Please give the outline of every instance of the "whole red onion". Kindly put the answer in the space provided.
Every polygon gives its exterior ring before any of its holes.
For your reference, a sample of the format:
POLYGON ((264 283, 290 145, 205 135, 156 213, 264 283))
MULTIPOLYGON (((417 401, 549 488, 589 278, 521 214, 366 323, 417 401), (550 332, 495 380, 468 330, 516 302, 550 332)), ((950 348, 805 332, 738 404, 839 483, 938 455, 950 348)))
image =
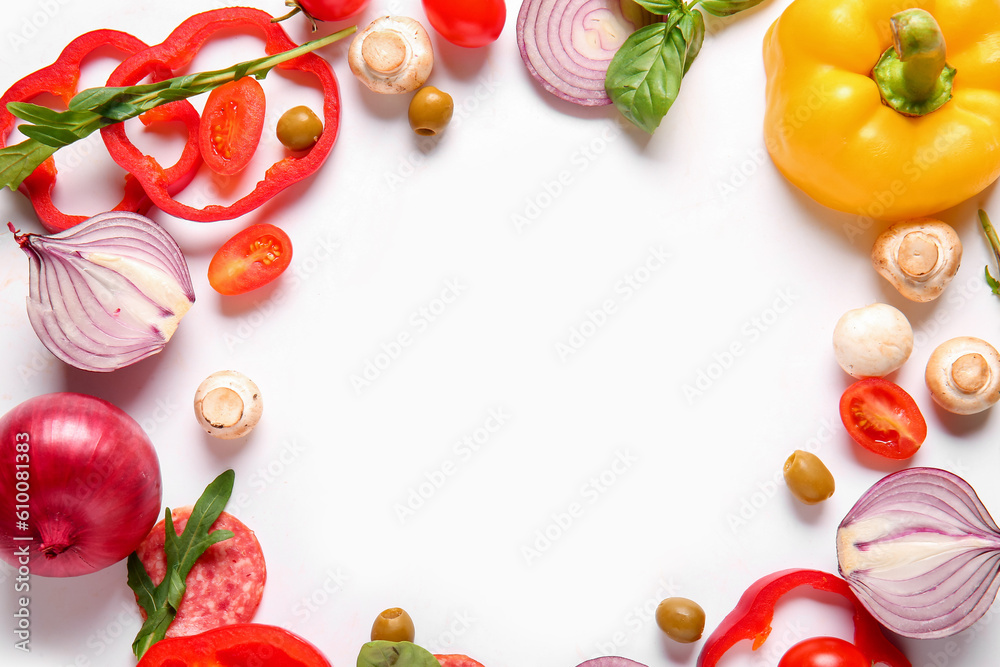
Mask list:
POLYGON ((100 570, 127 557, 146 536, 157 519, 161 504, 161 477, 157 455, 148 437, 137 423, 120 409, 101 399, 77 393, 51 393, 27 400, 0 418, 0 558, 35 575, 60 577, 81 575, 100 570))

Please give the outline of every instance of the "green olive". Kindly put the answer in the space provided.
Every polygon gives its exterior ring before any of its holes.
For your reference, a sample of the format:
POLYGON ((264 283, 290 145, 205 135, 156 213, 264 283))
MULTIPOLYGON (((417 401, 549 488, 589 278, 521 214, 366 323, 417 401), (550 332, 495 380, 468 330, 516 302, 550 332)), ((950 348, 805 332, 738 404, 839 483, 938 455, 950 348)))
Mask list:
POLYGON ((411 127, 417 134, 424 136, 431 136, 442 132, 452 118, 454 107, 452 97, 432 86, 425 86, 416 92, 409 105, 408 116, 411 127))
POLYGON ((680 597, 672 597, 664 600, 658 605, 655 614, 656 623, 667 636, 680 643, 692 643, 701 638, 705 625, 705 612, 699 605, 691 600, 680 597))
POLYGON ((404 609, 393 607, 381 612, 373 624, 371 634, 371 641, 383 640, 394 642, 406 641, 413 642, 415 637, 414 625, 410 616, 404 609))
POLYGON ((800 501, 807 504, 815 504, 825 500, 833 495, 835 488, 834 478, 828 469, 816 455, 797 449, 786 461, 783 467, 783 473, 786 484, 793 495, 800 501))
POLYGON ((289 149, 293 151, 304 151, 310 149, 318 140, 323 131, 323 124, 319 117, 309 108, 305 106, 297 106, 285 112, 280 118, 277 124, 276 133, 280 142, 289 149))

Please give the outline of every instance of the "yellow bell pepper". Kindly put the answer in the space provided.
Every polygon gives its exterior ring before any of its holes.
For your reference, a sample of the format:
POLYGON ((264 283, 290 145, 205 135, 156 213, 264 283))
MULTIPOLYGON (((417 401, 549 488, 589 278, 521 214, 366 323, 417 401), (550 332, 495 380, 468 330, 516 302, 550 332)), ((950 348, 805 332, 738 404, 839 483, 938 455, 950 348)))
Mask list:
POLYGON ((795 0, 769 29, 763 45, 766 80, 765 142, 776 166, 787 179, 820 203, 832 208, 878 220, 898 220, 929 215, 963 202, 982 191, 1000 176, 1000 2, 996 0, 795 0))

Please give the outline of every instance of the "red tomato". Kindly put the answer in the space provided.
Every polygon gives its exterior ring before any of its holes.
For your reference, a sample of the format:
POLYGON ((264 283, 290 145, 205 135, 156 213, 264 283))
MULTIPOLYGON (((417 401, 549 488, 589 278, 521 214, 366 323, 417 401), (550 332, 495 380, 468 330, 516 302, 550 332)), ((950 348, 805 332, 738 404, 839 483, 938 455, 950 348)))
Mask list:
POLYGON ((891 459, 907 459, 914 455, 927 437, 927 425, 915 401, 899 386, 885 379, 872 377, 855 382, 843 394, 840 401, 840 413, 842 420, 850 435, 858 444, 875 453, 891 459))
POLYGON ((202 156, 206 164, 217 174, 232 175, 244 169, 250 161, 259 142, 264 122, 265 101, 264 92, 259 83, 252 76, 246 76, 214 89, 207 99, 199 128, 199 143, 202 156))
POLYGON ((867 659, 856 646, 844 640, 833 637, 815 637, 799 642, 787 651, 778 663, 778 667, 871 667, 871 660, 867 659))
POLYGON ((433 28, 447 40, 459 46, 473 48, 484 46, 495 41, 501 33, 506 20, 506 9, 504 0, 423 0, 424 9, 433 28))
POLYGON ((434 656, 439 662, 442 667, 484 667, 482 664, 462 654, 435 654, 434 656))
POLYGON ((212 258, 208 271, 208 278, 212 287, 222 295, 242 294, 258 288, 276 279, 289 265, 292 255, 292 247, 289 237, 280 229, 273 225, 264 223, 254 225, 240 232, 226 242, 212 258))
POLYGON ((298 4, 306 15, 318 20, 327 21, 336 21, 345 19, 359 12, 367 6, 369 0, 298 0, 298 4))

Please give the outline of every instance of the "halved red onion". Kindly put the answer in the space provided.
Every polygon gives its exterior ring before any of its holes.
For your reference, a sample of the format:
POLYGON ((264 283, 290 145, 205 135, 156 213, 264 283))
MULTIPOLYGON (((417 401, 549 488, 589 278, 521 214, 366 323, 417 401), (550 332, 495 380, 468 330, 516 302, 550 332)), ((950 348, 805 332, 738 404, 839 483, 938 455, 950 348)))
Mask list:
POLYGON ((161 350, 173 334, 180 320, 195 300, 191 278, 183 255, 173 238, 154 222, 137 213, 114 211, 100 214, 53 236, 15 233, 15 239, 30 258, 28 316, 36 335, 53 354, 68 364, 88 371, 107 372, 132 364, 161 350))
POLYGON ((660 19, 630 0, 524 0, 519 11, 516 33, 521 56, 529 72, 546 90, 560 98, 584 106, 598 106, 612 103, 605 90, 606 71, 615 53, 633 31, 660 19))
POLYGON ((617 656, 606 656, 592 659, 582 663, 577 667, 646 667, 645 665, 629 659, 617 656))
POLYGON ((928 639, 950 636, 967 628, 987 612, 1000 586, 1000 530, 971 486, 955 474, 937 468, 912 468, 888 475, 869 489, 849 512, 837 530, 837 549, 840 572, 860 600, 886 628, 903 636, 928 639))

